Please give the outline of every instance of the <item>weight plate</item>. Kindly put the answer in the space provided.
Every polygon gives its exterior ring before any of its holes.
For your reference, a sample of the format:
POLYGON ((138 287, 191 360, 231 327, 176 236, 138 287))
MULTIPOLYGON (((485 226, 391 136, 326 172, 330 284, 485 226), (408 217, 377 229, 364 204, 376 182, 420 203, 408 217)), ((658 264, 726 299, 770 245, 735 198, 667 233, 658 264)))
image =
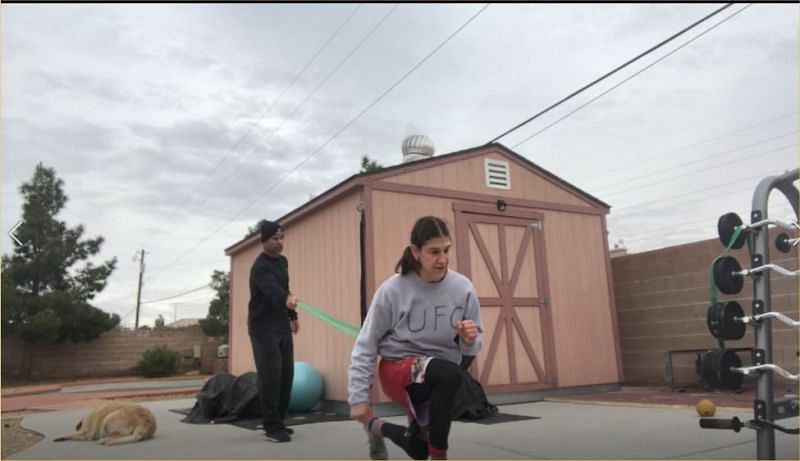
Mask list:
POLYGON ((737 318, 741 319, 745 316, 742 307, 735 301, 726 302, 722 311, 721 329, 722 335, 722 339, 727 340, 738 340, 742 339, 746 331, 746 324, 736 320, 737 318))
POLYGON ((792 247, 791 243, 789 243, 789 236, 785 233, 781 233, 776 237, 775 244, 776 248, 783 253, 788 253, 791 251, 792 247))
POLYGON ((700 368, 703 381, 707 386, 714 389, 719 388, 718 380, 715 372, 714 365, 716 361, 716 350, 710 350, 705 352, 701 356, 701 364, 700 368))
POLYGON ((723 331, 722 320, 724 317, 724 303, 714 303, 709 306, 707 312, 707 325, 711 334, 716 338, 719 339, 723 338, 723 331))
POLYGON ((715 260, 713 267, 713 273, 714 281, 720 291, 726 294, 737 294, 742 290, 744 281, 742 276, 734 273, 742 270, 737 260, 729 255, 715 260))
POLYGON ((717 375, 719 382, 721 388, 729 390, 736 390, 740 388, 744 379, 744 375, 738 372, 732 371, 731 368, 738 368, 743 365, 737 353, 731 350, 722 350, 717 357, 716 363, 717 367, 717 375))
MULTIPOLYGON (((727 213, 721 216, 718 221, 718 233, 721 243, 727 248, 734 233, 736 227, 742 225, 742 220, 736 213, 730 212, 732 213, 727 213)), ((734 249, 738 249, 742 247, 745 241, 745 233, 741 232, 731 247, 734 249)))

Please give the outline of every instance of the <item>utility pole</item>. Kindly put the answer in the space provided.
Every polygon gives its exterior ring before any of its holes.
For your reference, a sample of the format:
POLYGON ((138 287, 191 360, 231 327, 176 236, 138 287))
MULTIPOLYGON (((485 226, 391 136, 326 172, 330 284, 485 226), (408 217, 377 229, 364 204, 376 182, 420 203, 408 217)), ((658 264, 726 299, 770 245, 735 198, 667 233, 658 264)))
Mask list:
POLYGON ((173 318, 173 322, 176 322, 177 320, 177 311, 178 305, 177 303, 173 303, 174 314, 173 318))
MULTIPOLYGON (((136 303, 136 307, 135 326, 134 330, 138 330, 140 313, 140 306, 142 285, 143 275, 145 266, 144 259, 146 250, 142 249, 138 258, 140 265, 139 269, 138 286, 136 303)), ((138 259, 135 255, 134 260, 138 259)))

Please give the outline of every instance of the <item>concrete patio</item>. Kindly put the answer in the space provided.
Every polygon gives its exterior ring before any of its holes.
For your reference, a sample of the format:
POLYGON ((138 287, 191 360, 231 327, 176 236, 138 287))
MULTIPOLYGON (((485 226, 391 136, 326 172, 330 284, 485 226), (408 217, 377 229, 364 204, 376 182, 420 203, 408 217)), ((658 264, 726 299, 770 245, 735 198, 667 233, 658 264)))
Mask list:
MULTIPOLYGON (((535 416, 539 419, 485 425, 474 423, 455 422, 452 429, 450 459, 756 459, 755 431, 745 429, 739 432, 699 429, 697 413, 692 406, 633 406, 617 403, 543 402, 506 405, 500 407, 502 413, 535 416)), ((89 442, 53 442, 54 438, 70 431, 88 408, 54 411, 26 416, 21 425, 46 436, 43 441, 10 457, 12 459, 368 459, 366 436, 360 426, 352 421, 331 422, 297 425, 292 443, 274 444, 266 441, 261 432, 225 424, 213 425, 192 425, 180 422, 183 416, 168 410, 190 407, 195 403, 193 399, 142 401, 157 417, 158 429, 154 439, 134 444, 108 447, 89 442)), ((776 433, 777 459, 798 459, 798 437, 776 433)), ((722 407, 715 416, 750 419, 752 410, 722 407)), ((408 459, 407 455, 387 440, 391 459, 408 459)), ((404 417, 389 417, 389 421, 403 423, 404 417)), ((796 420, 783 420, 787 426, 794 427, 796 420)))

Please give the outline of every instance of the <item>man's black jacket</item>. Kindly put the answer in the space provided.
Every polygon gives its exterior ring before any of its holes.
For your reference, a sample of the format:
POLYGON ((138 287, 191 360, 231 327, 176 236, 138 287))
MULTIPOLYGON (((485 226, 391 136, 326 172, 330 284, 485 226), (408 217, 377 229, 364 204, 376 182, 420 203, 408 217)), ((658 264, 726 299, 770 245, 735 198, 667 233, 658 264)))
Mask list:
POLYGON ((251 269, 249 282, 251 296, 248 308, 248 327, 250 334, 269 333, 287 334, 291 332, 289 319, 297 319, 296 311, 287 309, 286 304, 287 297, 290 293, 289 287, 288 260, 282 254, 274 258, 261 253, 256 259, 251 269))

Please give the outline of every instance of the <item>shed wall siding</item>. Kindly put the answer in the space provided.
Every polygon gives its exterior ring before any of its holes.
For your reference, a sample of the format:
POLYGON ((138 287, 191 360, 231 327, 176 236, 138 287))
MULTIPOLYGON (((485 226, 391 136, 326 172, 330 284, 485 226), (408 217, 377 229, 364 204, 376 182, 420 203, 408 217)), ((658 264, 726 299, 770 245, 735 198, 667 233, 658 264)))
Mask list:
POLYGON ((617 357, 614 341, 612 318, 616 313, 611 310, 604 250, 605 238, 602 234, 601 217, 555 212, 545 212, 544 226, 554 331, 556 357, 559 383, 560 387, 618 382, 617 357))
MULTIPOLYGON (((356 208, 360 200, 360 192, 354 191, 336 202, 309 215, 287 227, 284 254, 289 259, 290 287, 301 301, 334 317, 355 326, 360 326, 360 298, 359 213, 356 208)), ((294 360, 309 362, 322 374, 325 386, 324 398, 330 400, 347 400, 347 369, 354 340, 313 315, 299 308, 300 332, 294 339, 294 360)), ((232 304, 232 321, 236 326, 234 355, 231 370, 234 375, 255 370, 246 327, 247 305, 249 298, 248 278, 250 265, 260 251, 260 246, 255 246, 234 257, 235 270, 243 275, 237 278, 232 304)))
POLYGON ((385 178, 384 181, 401 184, 442 188, 444 189, 494 195, 500 198, 516 198, 533 199, 541 201, 580 206, 596 206, 590 202, 551 182, 543 176, 538 175, 509 157, 497 152, 490 152, 485 154, 440 165, 422 169, 385 178), (509 161, 511 182, 511 190, 506 190, 490 188, 485 185, 484 160, 486 158, 509 161))
MULTIPOLYGON (((433 215, 444 219, 450 229, 451 235, 455 243, 455 221, 452 200, 444 198, 379 191, 373 191, 373 206, 374 220, 372 224, 375 236, 373 254, 376 289, 385 280, 394 273, 394 269, 405 248, 410 242, 410 231, 418 218, 428 215, 433 215)), ((450 255, 450 267, 454 268, 458 267, 455 252, 451 248, 450 255)))
POLYGON ((250 269, 255 259, 263 251, 260 243, 251 246, 231 257, 231 303, 229 323, 230 332, 229 343, 229 370, 231 374, 238 375, 250 371, 255 371, 250 341, 247 327, 248 305, 250 296, 249 281, 250 269))
MULTIPOLYGON (((611 307, 604 250, 605 240, 602 230, 602 216, 538 210, 544 214, 545 244, 550 287, 558 382, 559 387, 618 382, 617 355, 615 347, 611 307)), ((373 199, 375 243, 374 254, 374 273, 377 286, 394 273, 394 267, 409 239, 408 233, 418 217, 430 214, 444 218, 451 227, 451 236, 455 246, 450 251, 451 258, 450 267, 458 268, 456 241, 455 216, 451 199, 382 191, 374 191, 373 199)), ((491 315, 487 309, 487 322, 492 323, 491 315)), ((540 341, 532 338, 534 345, 540 341)))
MULTIPOLYGON (((427 215, 433 215, 443 218, 450 228, 451 236, 455 243, 455 223, 451 199, 380 191, 373 191, 372 195, 374 244, 373 251, 375 290, 388 278, 395 273, 395 266, 409 242, 411 229, 418 218, 427 215)), ((383 392, 378 381, 375 382, 373 399, 377 402, 385 402, 390 400, 383 392)), ((450 252, 450 268, 458 267, 454 246, 450 252)), ((371 293, 368 298, 371 302, 371 293)))
MULTIPOLYGON (((606 208, 524 163, 500 149, 489 148, 482 152, 439 164, 416 168, 396 175, 391 171, 362 180, 364 196, 360 188, 309 210, 288 225, 284 253, 289 259, 291 287, 302 301, 354 326, 360 326, 360 298, 359 213, 355 207, 363 200, 367 208, 368 302, 381 283, 394 273, 394 268, 409 240, 410 229, 420 216, 433 215, 443 218, 450 226, 453 246, 450 253, 452 269, 459 269, 455 203, 482 204, 494 216, 496 199, 507 198, 509 209, 536 211, 545 216, 544 249, 549 277, 550 308, 552 312, 557 385, 561 387, 618 382, 618 375, 606 256, 606 243, 602 223, 606 208), (510 164, 511 190, 491 189, 485 185, 484 158, 507 160, 510 164)), ((301 309, 301 332, 295 339, 295 360, 311 362, 325 379, 325 399, 339 401, 347 400, 347 369, 354 340, 301 309)), ((246 325, 249 268, 262 247, 244 243, 232 258, 232 299, 231 372, 238 374, 254 369, 246 325)), ((536 355, 543 355, 543 338, 529 338, 536 355)), ((523 367, 516 367, 523 381, 530 381, 537 377, 523 367)), ((387 401, 376 383, 374 401, 387 401)), ((541 318, 523 318, 526 324, 538 326, 541 318)), ((522 344, 515 338, 514 350, 522 350, 522 344)), ((527 269, 522 272, 532 277, 537 271, 527 269)), ((520 286, 523 291, 533 285, 523 282, 520 286)), ((487 310, 486 321, 492 323, 492 314, 487 310)), ((516 241, 512 231, 510 244, 516 241)))

